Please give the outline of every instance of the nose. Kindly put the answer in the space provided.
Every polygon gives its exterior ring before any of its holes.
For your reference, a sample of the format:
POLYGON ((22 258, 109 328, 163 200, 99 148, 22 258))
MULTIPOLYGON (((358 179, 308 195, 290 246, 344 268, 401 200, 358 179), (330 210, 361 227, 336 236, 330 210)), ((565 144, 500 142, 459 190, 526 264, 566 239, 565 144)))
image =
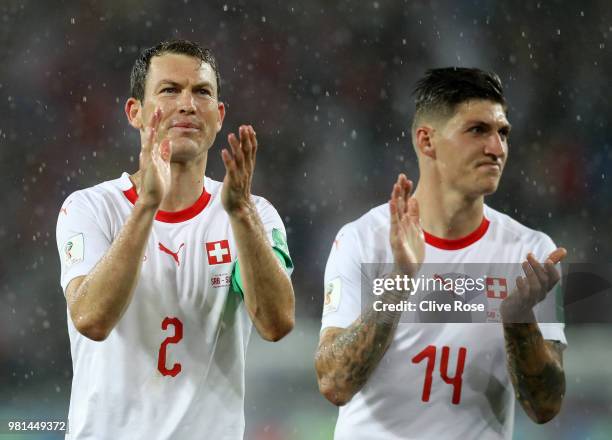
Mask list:
POLYGON ((507 142, 503 139, 501 134, 496 132, 489 136, 485 144, 485 148, 484 153, 489 156, 493 156, 496 158, 504 158, 506 154, 507 148, 507 142))
POLYGON ((196 112, 196 102, 191 92, 187 90, 183 90, 179 98, 178 107, 179 112, 183 114, 192 114, 196 112))

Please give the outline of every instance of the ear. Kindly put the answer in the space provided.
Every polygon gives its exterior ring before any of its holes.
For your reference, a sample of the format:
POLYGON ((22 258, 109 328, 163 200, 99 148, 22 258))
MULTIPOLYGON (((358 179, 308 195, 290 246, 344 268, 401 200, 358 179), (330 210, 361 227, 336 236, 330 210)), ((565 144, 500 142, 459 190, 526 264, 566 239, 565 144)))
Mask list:
POLYGON ((124 109, 126 115, 129 123, 135 128, 140 130, 144 128, 142 120, 142 109, 141 102, 134 97, 130 97, 126 102, 124 109))
POLYGON ((218 104, 218 111, 217 128, 216 132, 218 133, 221 130, 222 126, 225 116, 225 106, 223 102, 219 101, 218 104))
POLYGON ((419 152, 423 155, 432 159, 436 159, 435 148, 433 147, 432 140, 434 135, 435 129, 428 125, 424 125, 417 127, 415 133, 415 146, 418 152, 419 152))

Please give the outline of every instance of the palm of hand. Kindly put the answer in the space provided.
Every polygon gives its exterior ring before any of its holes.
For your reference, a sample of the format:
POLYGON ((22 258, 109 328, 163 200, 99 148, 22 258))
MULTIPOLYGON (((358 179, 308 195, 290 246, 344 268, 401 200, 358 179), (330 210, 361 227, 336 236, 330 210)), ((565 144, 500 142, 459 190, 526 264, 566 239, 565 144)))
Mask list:
POLYGON ((417 273, 425 257, 425 245, 424 234, 420 225, 418 201, 410 195, 412 187, 412 182, 408 180, 404 174, 400 174, 393 188, 389 202, 391 222, 390 229, 390 243, 394 257, 396 270, 402 274, 413 276, 417 273))

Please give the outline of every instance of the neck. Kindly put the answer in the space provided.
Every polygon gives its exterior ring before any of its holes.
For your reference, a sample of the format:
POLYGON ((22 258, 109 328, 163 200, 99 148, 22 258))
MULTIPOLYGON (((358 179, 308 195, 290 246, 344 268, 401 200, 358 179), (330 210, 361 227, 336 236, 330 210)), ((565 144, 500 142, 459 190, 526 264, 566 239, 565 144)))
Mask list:
MULTIPOLYGON (((173 212, 180 211, 193 205, 202 194, 204 183, 204 178, 207 160, 206 151, 202 156, 196 159, 185 162, 171 162, 171 183, 169 193, 164 197, 158 209, 162 211, 173 212)), ((139 170, 129 177, 136 188, 138 194, 141 192, 141 181, 142 171, 139 170)))
POLYGON ((469 197, 443 185, 433 182, 429 183, 420 178, 414 196, 418 202, 421 222, 423 229, 434 236, 446 239, 458 239, 470 234, 478 228, 483 220, 484 210, 484 196, 469 197))

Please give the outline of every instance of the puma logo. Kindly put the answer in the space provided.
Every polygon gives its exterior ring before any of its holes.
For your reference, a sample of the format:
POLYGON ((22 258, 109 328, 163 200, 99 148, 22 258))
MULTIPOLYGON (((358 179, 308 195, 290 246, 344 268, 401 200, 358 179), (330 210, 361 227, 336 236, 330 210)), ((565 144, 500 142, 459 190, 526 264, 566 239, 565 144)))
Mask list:
POLYGON ((163 243, 159 242, 159 250, 170 255, 175 261, 178 267, 180 264, 178 254, 183 246, 184 246, 184 243, 181 244, 176 252, 173 252, 162 244, 163 243))
POLYGON ((73 202, 72 201, 71 199, 66 205, 67 206, 63 207, 60 209, 60 213, 62 213, 62 212, 66 215, 67 215, 67 211, 68 205, 69 205, 73 202))

